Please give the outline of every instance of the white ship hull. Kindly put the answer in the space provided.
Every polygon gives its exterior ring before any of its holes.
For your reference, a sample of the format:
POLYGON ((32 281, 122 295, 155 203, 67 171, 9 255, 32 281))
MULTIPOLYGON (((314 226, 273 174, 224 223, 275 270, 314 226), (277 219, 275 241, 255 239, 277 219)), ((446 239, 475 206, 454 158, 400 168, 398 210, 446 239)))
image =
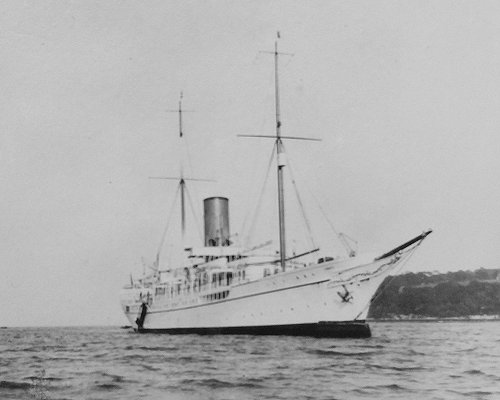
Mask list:
MULTIPOLYGON (((313 140, 317 139, 282 136, 279 103, 278 68, 278 46, 275 42, 275 85, 276 135, 239 135, 271 138, 275 141, 278 205, 279 251, 267 249, 263 254, 254 251, 266 249, 270 241, 249 247, 252 241, 234 243, 229 228, 229 200, 224 197, 210 197, 203 200, 204 220, 204 247, 184 247, 186 224, 186 180, 200 180, 184 177, 182 164, 177 192, 181 201, 181 234, 185 259, 163 270, 160 269, 160 252, 165 242, 166 228, 150 274, 124 288, 121 301, 123 310, 131 325, 139 332, 259 334, 275 334, 364 337, 370 336, 370 329, 365 322, 371 301, 383 279, 404 259, 411 247, 415 248, 431 231, 426 232, 383 255, 373 258, 354 257, 355 253, 344 235, 337 234, 344 244, 350 258, 338 262, 327 256, 318 259, 318 264, 298 264, 297 260, 321 250, 304 248, 305 253, 292 255, 286 252, 284 171, 287 165, 283 139, 313 140)), ((183 143, 182 94, 179 103, 179 137, 183 143)), ((309 224, 302 209, 303 216, 310 235, 309 224)), ((172 179, 172 177, 155 177, 159 179, 172 179)), ((296 196, 301 208, 303 202, 296 196)))
MULTIPOLYGON (((368 312, 370 302, 381 282, 401 261, 399 256, 393 256, 364 264, 357 257, 340 262, 331 262, 300 268, 270 276, 254 281, 232 285, 226 289, 230 293, 223 299, 207 302, 206 298, 213 290, 184 294, 174 301, 155 296, 151 288, 143 320, 139 332, 202 333, 286 334, 322 336, 370 336, 369 327, 364 322, 368 312)), ((131 325, 138 326, 137 321, 141 317, 143 300, 146 295, 143 289, 124 289, 122 297, 122 307, 131 325)))

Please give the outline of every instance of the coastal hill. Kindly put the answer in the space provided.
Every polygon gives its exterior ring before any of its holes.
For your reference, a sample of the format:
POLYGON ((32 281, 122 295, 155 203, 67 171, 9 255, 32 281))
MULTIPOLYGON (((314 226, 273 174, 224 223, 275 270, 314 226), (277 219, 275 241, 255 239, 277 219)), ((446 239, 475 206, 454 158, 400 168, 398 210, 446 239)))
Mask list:
POLYGON ((387 277, 379 288, 369 311, 368 317, 372 319, 415 319, 438 318, 467 318, 479 316, 496 316, 500 319, 500 269, 479 269, 474 271, 463 271, 443 273, 409 273, 401 275, 387 277))

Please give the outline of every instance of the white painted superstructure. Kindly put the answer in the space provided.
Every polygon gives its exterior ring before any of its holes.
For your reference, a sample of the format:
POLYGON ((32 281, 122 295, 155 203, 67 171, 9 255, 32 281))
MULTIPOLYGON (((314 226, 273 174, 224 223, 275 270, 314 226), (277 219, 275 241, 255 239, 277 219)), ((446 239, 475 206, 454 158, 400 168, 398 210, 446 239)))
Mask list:
MULTIPOLYGON (((237 247, 233 245, 229 231, 229 213, 228 198, 214 197, 204 200, 205 237, 204 246, 185 249, 186 261, 180 266, 169 266, 168 271, 161 271, 159 265, 160 249, 150 275, 134 281, 123 289, 121 300, 123 310, 131 325, 139 332, 201 333, 298 334, 321 336, 369 336, 370 332, 365 320, 373 297, 385 277, 406 259, 430 232, 425 232, 400 246, 377 257, 358 257, 346 241, 346 235, 336 234, 348 248, 349 258, 335 260, 331 257, 319 258, 316 263, 299 263, 303 256, 315 253, 318 249, 312 249, 302 254, 287 257, 285 225, 284 171, 287 165, 283 141, 288 139, 313 140, 317 139, 282 136, 278 76, 278 48, 276 42, 273 54, 275 62, 276 135, 242 135, 273 139, 275 143, 278 197, 279 251, 272 256, 260 256, 255 253, 256 248, 237 247)), ((181 202, 181 228, 183 243, 186 226, 185 204, 186 181, 199 179, 185 178, 182 166, 179 178, 168 177, 159 179, 178 179, 181 202)), ((182 93, 179 105, 179 136, 183 141, 182 120, 182 93)))
MULTIPOLYGON (((231 332, 231 328, 251 332, 251 327, 257 327, 261 333, 276 328, 325 323, 363 323, 366 318, 371 300, 383 279, 403 261, 428 233, 424 233, 403 249, 380 259, 354 257, 339 261, 335 260, 311 265, 288 265, 284 272, 274 264, 249 265, 251 257, 240 257, 237 253, 231 254, 231 247, 225 247, 224 255, 205 264, 178 271, 177 275, 171 274, 163 281, 160 275, 150 277, 150 281, 125 287, 122 294, 122 308, 131 325, 137 325, 139 319, 140 330, 147 331, 218 333, 231 332), (147 308, 144 320, 140 319, 144 303, 147 308), (237 260, 227 261, 233 257, 237 260)), ((207 249, 207 254, 213 254, 213 249, 207 249)))

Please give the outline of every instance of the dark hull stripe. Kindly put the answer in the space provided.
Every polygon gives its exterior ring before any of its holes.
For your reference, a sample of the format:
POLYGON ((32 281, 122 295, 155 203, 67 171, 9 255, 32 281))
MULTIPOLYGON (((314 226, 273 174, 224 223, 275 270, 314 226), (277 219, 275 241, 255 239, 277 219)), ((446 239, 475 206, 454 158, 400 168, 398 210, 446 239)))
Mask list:
POLYGON ((177 328, 155 329, 139 329, 138 333, 155 333, 178 334, 221 335, 219 334, 240 335, 277 335, 300 336, 322 337, 329 338, 366 338, 371 337, 371 333, 369 325, 364 321, 352 321, 338 322, 322 321, 317 323, 279 325, 257 326, 219 327, 195 328, 177 328))
POLYGON ((226 299, 217 300, 210 302, 188 306, 170 309, 148 310, 148 314, 161 313, 171 312, 201 307, 207 306, 248 298, 272 293, 282 291, 289 290, 301 287, 320 284, 328 281, 331 279, 324 279, 326 280, 317 281, 298 285, 277 289, 246 295, 241 296, 232 298, 230 297, 226 299))

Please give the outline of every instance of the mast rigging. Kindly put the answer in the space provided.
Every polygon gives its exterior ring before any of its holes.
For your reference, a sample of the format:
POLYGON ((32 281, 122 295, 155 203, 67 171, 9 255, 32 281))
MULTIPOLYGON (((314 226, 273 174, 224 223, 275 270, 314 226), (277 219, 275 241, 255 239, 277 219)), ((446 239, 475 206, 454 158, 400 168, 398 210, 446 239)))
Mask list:
POLYGON ((279 70, 278 65, 279 55, 294 55, 292 54, 278 52, 278 40, 280 36, 278 31, 274 51, 275 52, 263 51, 265 53, 269 53, 274 55, 275 91, 275 113, 276 127, 274 136, 266 135, 250 135, 240 134, 239 137, 252 137, 271 138, 275 139, 275 143, 277 159, 277 175, 278 197, 278 205, 279 239, 280 247, 279 251, 280 257, 279 261, 283 272, 286 268, 286 242, 285 219, 284 179, 283 178, 284 168, 286 165, 286 160, 285 151, 282 139, 310 140, 319 141, 322 139, 307 138, 286 136, 281 136, 281 129, 282 123, 281 119, 279 81, 279 70))
MULTIPOLYGON (((186 225, 186 196, 187 192, 186 181, 212 181, 214 180, 191 178, 184 177, 184 166, 182 157, 181 156, 180 165, 180 177, 150 177, 150 179, 175 180, 179 182, 177 190, 180 194, 181 204, 181 232, 182 248, 184 248, 186 225)), ((182 143, 184 138, 183 129, 183 121, 182 116, 184 112, 189 112, 193 110, 183 110, 182 105, 183 93, 181 90, 177 110, 167 110, 167 112, 173 112, 178 113, 179 119, 179 137, 182 143)), ((160 250, 164 242, 169 223, 167 221, 167 225, 156 258, 156 268, 159 268, 159 264, 160 250)), ((196 217, 193 210, 193 215, 196 217)), ((175 198, 177 198, 177 192, 176 194, 175 198)))

